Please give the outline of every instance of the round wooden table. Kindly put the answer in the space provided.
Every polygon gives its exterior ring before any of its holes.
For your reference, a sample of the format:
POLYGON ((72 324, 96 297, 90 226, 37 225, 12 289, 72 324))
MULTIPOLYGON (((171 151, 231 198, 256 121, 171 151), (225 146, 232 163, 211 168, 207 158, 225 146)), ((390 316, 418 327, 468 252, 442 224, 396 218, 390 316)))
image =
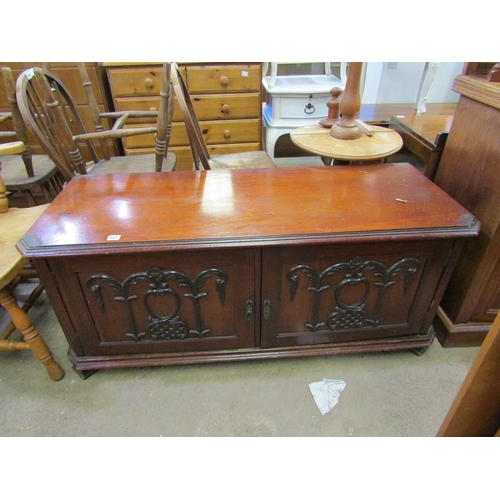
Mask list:
POLYGON ((344 140, 335 138, 330 135, 330 129, 317 125, 312 125, 294 129, 290 135, 292 142, 301 149, 320 156, 327 165, 333 160, 335 164, 376 162, 398 152, 403 147, 403 141, 400 135, 395 131, 384 127, 370 126, 372 130, 372 135, 363 134, 360 138, 352 140, 344 140))

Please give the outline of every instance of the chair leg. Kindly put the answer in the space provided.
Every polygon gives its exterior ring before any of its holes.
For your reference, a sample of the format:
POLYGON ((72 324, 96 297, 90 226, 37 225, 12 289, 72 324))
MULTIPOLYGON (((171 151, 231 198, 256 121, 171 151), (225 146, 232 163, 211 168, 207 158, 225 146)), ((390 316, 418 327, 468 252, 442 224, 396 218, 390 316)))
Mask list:
POLYGON ((40 362, 44 364, 51 379, 56 380, 61 380, 64 376, 64 371, 55 361, 49 348, 38 332, 33 326, 28 316, 18 305, 11 291, 5 286, 0 292, 0 305, 6 309, 16 327, 22 334, 26 343, 28 344, 34 355, 40 362))

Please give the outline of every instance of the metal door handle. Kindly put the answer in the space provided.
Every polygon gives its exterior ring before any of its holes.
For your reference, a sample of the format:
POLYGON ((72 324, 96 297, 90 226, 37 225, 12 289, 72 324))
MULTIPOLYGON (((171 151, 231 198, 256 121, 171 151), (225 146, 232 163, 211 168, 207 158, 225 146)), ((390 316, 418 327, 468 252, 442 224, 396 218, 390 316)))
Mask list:
POLYGON ((248 300, 246 303, 245 312, 246 321, 249 322, 253 322, 254 318, 254 304, 252 300, 248 300))
POLYGON ((271 305, 270 301, 266 299, 263 303, 263 317, 266 321, 267 320, 270 318, 271 312, 271 305))

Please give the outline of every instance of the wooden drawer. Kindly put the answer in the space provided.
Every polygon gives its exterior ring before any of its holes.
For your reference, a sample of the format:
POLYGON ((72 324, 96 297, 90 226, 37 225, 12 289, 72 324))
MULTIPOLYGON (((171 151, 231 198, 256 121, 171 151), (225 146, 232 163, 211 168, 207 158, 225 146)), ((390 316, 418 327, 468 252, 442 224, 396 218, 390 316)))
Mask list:
POLYGON ((316 118, 317 119, 326 118, 328 115, 328 109, 327 104, 332 98, 330 94, 321 95, 317 95, 301 96, 281 97, 276 104, 278 104, 278 109, 273 111, 274 117, 278 119, 287 119, 296 120, 316 118))
POLYGON ((216 119, 233 119, 260 118, 261 112, 261 98, 259 93, 250 93, 246 94, 208 95, 193 95, 192 100, 194 109, 199 120, 216 119))
POLYGON ((260 92, 261 80, 261 76, 260 65, 255 64, 240 65, 200 66, 186 67, 187 79, 187 84, 190 94, 198 93, 227 92, 260 92))
POLYGON ((260 150, 260 146, 258 142, 253 143, 234 144, 218 145, 208 145, 207 148, 211 156, 221 155, 226 154, 240 153, 250 151, 256 151, 260 150))
POLYGON ((260 141, 261 131, 261 122, 257 119, 252 120, 230 121, 219 122, 213 121, 200 123, 203 136, 207 145, 214 144, 225 144, 243 142, 256 142, 260 141))
MULTIPOLYGON (((191 98, 196 115, 199 120, 232 119, 259 118, 261 111, 261 97, 259 93, 251 93, 247 94, 230 94, 208 95, 196 95, 191 98)), ((134 98, 128 97, 115 98, 115 107, 117 111, 122 111, 134 109, 144 111, 157 110, 159 105, 159 98, 151 97, 134 98)), ((182 121, 183 119, 179 106, 175 103, 173 121, 182 121)))
MULTIPOLYGON (((108 68, 108 78, 112 94, 115 99, 121 96, 144 96, 151 95, 158 96, 161 86, 161 73, 162 65, 155 66, 138 66, 123 68, 108 68)), ((134 106, 132 109, 136 109, 134 106)))
MULTIPOLYGON (((259 119, 248 120, 234 121, 229 120, 225 121, 208 121, 200 123, 204 138, 207 145, 214 144, 224 144, 254 142, 260 142, 261 127, 259 119)), ((124 147, 130 149, 145 147, 153 147, 154 143, 154 134, 145 134, 141 135, 131 136, 123 139, 124 147)), ((170 143, 171 146, 188 145, 189 141, 187 133, 183 122, 172 123, 172 129, 170 143)))

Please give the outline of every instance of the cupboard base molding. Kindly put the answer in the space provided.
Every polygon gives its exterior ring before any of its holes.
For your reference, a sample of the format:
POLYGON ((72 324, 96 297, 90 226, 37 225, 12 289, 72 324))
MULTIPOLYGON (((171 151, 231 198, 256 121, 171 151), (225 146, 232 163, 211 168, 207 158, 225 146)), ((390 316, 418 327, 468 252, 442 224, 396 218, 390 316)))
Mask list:
POLYGON ((481 323, 473 322, 458 324, 453 323, 444 310, 439 306, 434 322, 434 326, 436 330, 436 336, 438 340, 443 347, 472 347, 481 345, 488 332, 491 327, 491 323, 481 323))
POLYGON ((218 351, 187 352, 175 353, 157 353, 149 355, 138 354, 110 356, 77 356, 70 348, 68 355, 74 369, 82 378, 86 378, 98 370, 186 365, 204 363, 269 360, 274 359, 300 358, 324 356, 358 354, 409 350, 419 354, 431 346, 435 336, 435 331, 432 325, 426 335, 419 335, 409 336, 403 340, 401 338, 381 339, 345 343, 341 342, 310 346, 300 346, 285 348, 255 348, 218 351))

